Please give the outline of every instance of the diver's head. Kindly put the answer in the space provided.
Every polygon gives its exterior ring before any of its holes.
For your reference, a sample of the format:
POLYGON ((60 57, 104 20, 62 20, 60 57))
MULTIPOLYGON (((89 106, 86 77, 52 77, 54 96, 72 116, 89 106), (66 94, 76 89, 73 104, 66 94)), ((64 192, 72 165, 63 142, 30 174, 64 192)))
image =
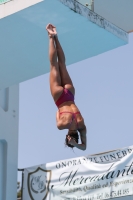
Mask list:
POLYGON ((78 131, 76 130, 68 130, 68 134, 66 136, 65 142, 66 146, 73 148, 74 146, 70 144, 69 143, 68 137, 70 137, 75 140, 76 143, 78 143, 79 138, 78 131))

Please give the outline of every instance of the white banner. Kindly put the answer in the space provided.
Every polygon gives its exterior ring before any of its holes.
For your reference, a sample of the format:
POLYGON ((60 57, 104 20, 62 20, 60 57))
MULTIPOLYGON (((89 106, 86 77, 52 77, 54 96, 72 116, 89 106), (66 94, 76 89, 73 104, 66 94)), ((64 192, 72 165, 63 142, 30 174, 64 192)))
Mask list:
POLYGON ((24 170, 23 195, 23 200, 86 200, 93 200, 108 199, 113 198, 130 195, 133 195, 133 146, 125 148, 95 155, 81 157, 59 161, 45 164, 38 166, 31 167, 24 170))

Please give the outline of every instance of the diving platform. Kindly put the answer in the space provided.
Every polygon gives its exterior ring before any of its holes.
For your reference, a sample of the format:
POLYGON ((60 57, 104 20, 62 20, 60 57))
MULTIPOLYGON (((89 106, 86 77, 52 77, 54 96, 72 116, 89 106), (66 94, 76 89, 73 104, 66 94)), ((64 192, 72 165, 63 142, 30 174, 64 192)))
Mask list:
MULTIPOLYGON (((0 89, 3 89, 49 72, 48 45, 48 37, 45 28, 48 23, 53 23, 57 27, 58 35, 66 55, 66 64, 69 65, 86 59, 100 54, 105 52, 119 47, 123 45, 127 44, 128 34, 120 29, 120 33, 121 32, 125 34, 126 40, 115 35, 107 30, 103 27, 103 18, 97 21, 93 15, 93 12, 88 9, 88 11, 91 15, 90 15, 89 19, 81 15, 76 11, 67 7, 63 3, 58 0, 46 0, 32 6, 8 16, 1 19, 0 22, 0 28, 1 32, 0 39, 0 66, 1 70, 0 77, 0 89), (102 26, 96 26, 100 23, 102 26)), ((111 27, 109 24, 106 26, 111 27)))

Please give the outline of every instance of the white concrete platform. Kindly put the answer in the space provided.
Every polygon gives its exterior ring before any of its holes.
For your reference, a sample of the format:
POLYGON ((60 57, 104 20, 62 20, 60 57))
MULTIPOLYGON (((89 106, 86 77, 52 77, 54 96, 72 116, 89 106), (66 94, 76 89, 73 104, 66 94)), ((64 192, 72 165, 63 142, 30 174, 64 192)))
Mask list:
POLYGON ((45 27, 48 23, 52 23, 56 25, 60 41, 64 49, 66 56, 66 64, 68 65, 97 55, 121 46, 128 43, 124 41, 111 33, 91 22, 87 19, 79 14, 74 12, 64 5, 58 0, 46 0, 7 17, 0 19, 0 31, 1 29, 0 38, 0 72, 0 89, 5 88, 10 86, 41 75, 49 72, 48 45, 48 37, 46 32, 45 27))
POLYGON ((31 6, 43 1, 44 0, 13 0, 9 1, 5 2, 7 3, 0 4, 0 19, 15 13, 30 6, 31 6))

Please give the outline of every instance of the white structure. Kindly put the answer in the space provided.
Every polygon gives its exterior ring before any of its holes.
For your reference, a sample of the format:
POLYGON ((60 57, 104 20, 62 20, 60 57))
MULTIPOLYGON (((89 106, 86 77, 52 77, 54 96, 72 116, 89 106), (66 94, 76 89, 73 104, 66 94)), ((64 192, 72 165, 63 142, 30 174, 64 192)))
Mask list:
POLYGON ((40 2, 44 0, 29 0, 31 1, 23 0, 24 1, 20 0, 12 0, 14 1, 10 1, 6 3, 1 4, 0 7, 0 19, 15 13, 16 12, 17 12, 28 7, 40 2))
MULTIPOLYGON (((19 117, 18 119, 19 113, 19 85, 15 85, 9 87, 5 89, 1 89, 0 92, 0 200, 12 200, 17 198, 17 193, 16 191, 17 187, 17 183, 18 153, 18 135, 19 117)), ((19 0, 15 0, 7 3, 3 4, 0 5, 0 18, 3 18, 18 11, 40 2, 40 0, 33 0, 27 1, 19 0)))
POLYGON ((94 3, 94 11, 114 24, 119 27, 128 32, 129 32, 133 31, 133 25, 132 21, 133 17, 133 11, 132 13, 133 7, 133 1, 131 0, 99 0, 95 0, 94 3))
MULTIPOLYGON (((45 27, 50 22, 56 25, 61 43, 65 51, 67 59, 67 65, 80 61, 99 54, 118 47, 127 44, 128 37, 127 33, 114 26, 107 22, 103 24, 103 20, 99 17, 97 21, 95 15, 92 11, 88 18, 83 17, 73 11, 58 0, 45 0, 33 6, 29 7, 9 16, 5 17, 0 20, 0 31, 1 29, 0 38, 0 65, 1 69, 0 78, 0 89, 6 88, 11 85, 18 84, 22 82, 49 72, 48 45, 48 36, 45 27), (82 38, 87 38, 87 40, 81 39, 82 34, 84 29, 84 37, 82 38), (97 48, 90 49, 90 42, 92 46, 97 46, 97 48), (105 25, 106 25, 107 32, 103 25, 105 25), (117 33, 117 36, 110 33, 117 33), (93 22, 99 25, 99 26, 92 23, 93 22), (123 40, 125 37, 126 41, 123 40), (122 35, 122 39, 120 39, 122 35)), ((4 6, 8 8, 8 5, 16 1, 16 5, 19 0, 9 1, 8 3, 0 5, 4 11, 4 6)), ((77 12, 82 9, 77 4, 77 12)), ((88 16, 88 11, 83 14, 88 16)), ((32 2, 32 0, 28 0, 28 2, 32 2)))
POLYGON ((18 126, 19 96, 19 87, 17 84, 16 86, 12 86, 8 88, 4 89, 0 91, 0 200, 16 199, 17 175, 16 172, 17 171, 17 167, 18 147, 18 126))

